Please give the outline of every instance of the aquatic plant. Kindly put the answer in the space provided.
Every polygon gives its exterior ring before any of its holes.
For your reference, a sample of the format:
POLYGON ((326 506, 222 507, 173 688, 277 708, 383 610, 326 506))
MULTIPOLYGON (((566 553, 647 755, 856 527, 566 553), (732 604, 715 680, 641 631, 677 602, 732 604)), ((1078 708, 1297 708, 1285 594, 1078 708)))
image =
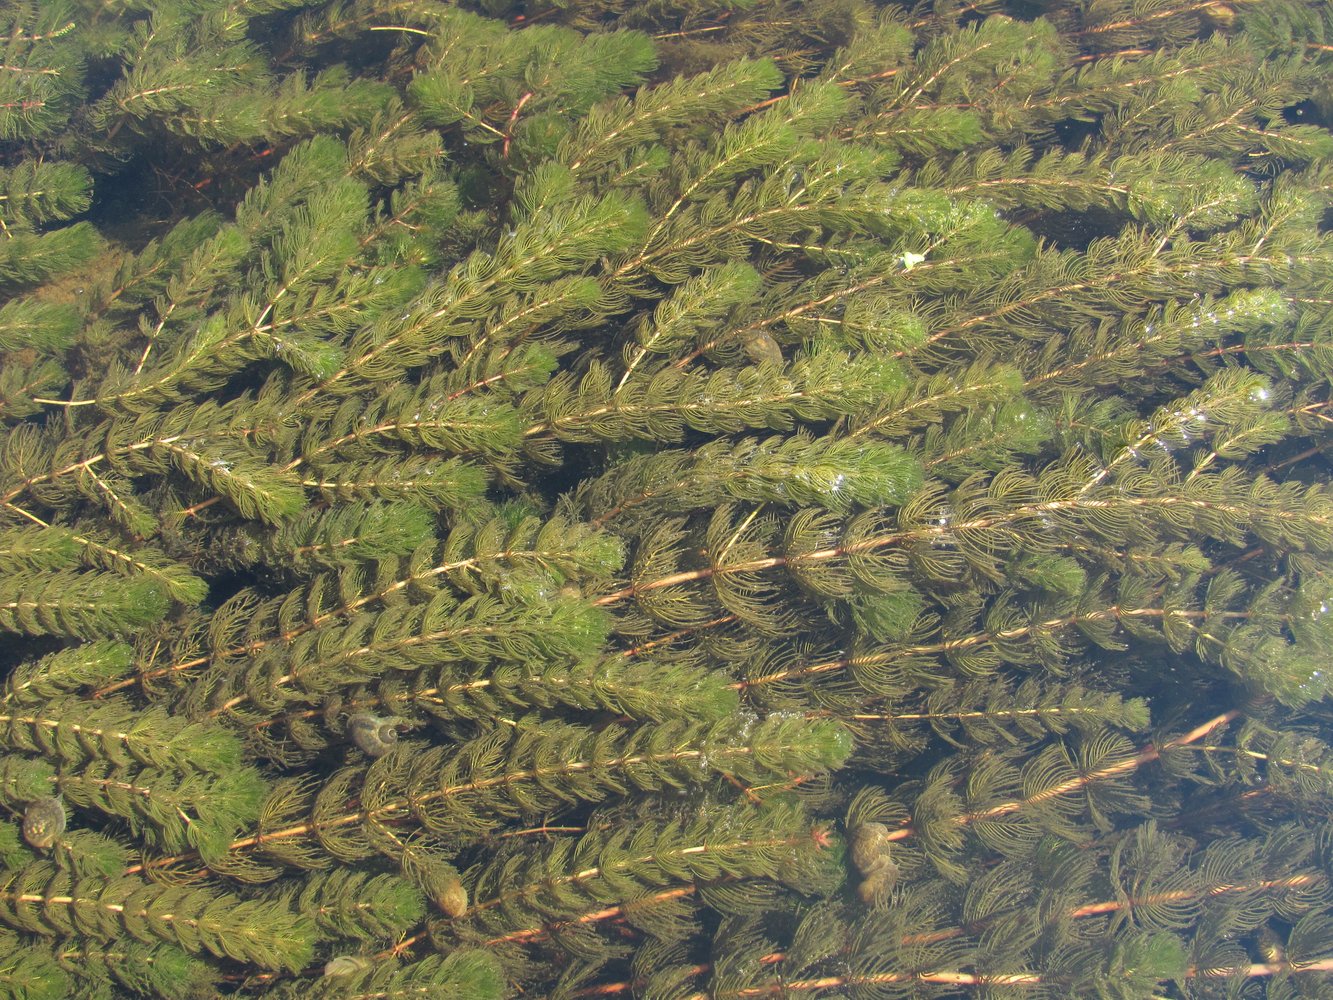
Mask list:
POLYGON ((6 675, 0 695, 0 996, 455 997, 1326 996, 1333 962, 1333 769, 1329 733, 1333 257, 1330 6, 1301 0, 889 5, 860 0, 441 2, 434 0, 37 0, 6 4, 0 96, 0 626, 6 675))

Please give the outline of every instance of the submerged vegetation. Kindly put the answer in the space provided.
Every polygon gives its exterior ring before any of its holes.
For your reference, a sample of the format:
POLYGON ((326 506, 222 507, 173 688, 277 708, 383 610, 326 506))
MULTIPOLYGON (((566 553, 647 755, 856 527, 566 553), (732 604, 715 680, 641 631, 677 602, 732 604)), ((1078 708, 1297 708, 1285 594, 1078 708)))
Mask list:
POLYGON ((1333 658, 1333 240, 1333 6, 1314 0, 1110 0, 887 5, 864 0, 479 0, 14 0, 5 4, 0 126, 0 997, 641 997, 665 1000, 788 997, 1329 997, 1333 966, 1333 765, 1329 689, 1333 658))

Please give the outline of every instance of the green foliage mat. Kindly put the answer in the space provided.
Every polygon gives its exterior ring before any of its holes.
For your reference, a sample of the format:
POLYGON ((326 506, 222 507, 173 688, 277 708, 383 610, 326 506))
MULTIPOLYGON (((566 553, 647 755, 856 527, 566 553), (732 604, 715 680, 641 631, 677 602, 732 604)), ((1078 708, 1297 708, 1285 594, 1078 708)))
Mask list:
POLYGON ((476 0, 6 0, 0 22, 0 997, 579 998, 1332 997, 1333 396, 1333 6, 1321 0, 946 0, 912 9, 864 0, 476 0))

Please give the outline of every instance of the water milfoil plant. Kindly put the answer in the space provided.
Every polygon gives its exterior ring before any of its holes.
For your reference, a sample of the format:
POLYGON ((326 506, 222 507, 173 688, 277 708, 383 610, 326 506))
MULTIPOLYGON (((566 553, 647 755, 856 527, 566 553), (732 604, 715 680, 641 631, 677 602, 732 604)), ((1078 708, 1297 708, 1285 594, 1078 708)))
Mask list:
POLYGON ((1333 256, 1329 7, 1304 1, 896 6, 860 0, 716 2, 57 1, 6 6, 0 132, 0 996, 550 997, 1324 996, 1333 959, 1333 768, 1329 732, 1333 256))

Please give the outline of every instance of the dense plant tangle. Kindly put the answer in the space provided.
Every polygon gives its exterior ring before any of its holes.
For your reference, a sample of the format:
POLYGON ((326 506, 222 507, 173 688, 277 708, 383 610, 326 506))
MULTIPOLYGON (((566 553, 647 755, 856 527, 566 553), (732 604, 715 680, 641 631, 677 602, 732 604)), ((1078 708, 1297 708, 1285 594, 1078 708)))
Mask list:
POLYGON ((111 0, 11 0, 0 12, 0 997, 581 998, 949 997, 1328 997, 1333 960, 1333 488, 1333 133, 1333 8, 1320 0, 884 4, 878 0, 111 0))

